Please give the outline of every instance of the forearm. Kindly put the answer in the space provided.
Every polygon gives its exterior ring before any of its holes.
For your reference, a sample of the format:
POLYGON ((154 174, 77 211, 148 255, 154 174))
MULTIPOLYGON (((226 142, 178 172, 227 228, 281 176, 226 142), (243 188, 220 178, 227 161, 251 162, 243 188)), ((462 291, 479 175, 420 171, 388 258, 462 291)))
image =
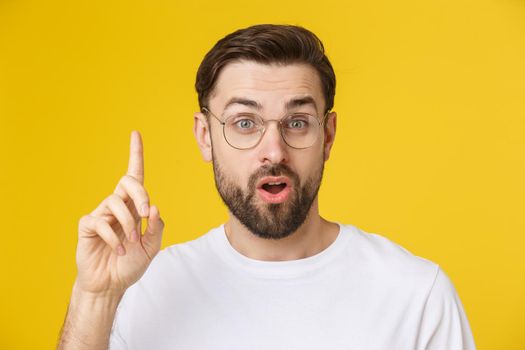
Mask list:
POLYGON ((109 338, 117 307, 122 297, 122 294, 97 295, 80 291, 75 283, 73 290, 65 321, 63 326, 58 344, 57 349, 62 350, 76 349, 74 350, 84 349, 97 350, 108 349, 109 338))

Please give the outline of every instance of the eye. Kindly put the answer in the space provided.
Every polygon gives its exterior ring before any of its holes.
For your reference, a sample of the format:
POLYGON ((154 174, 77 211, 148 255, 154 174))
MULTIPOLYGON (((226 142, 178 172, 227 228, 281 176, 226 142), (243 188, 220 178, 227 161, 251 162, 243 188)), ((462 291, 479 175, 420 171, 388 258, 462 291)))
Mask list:
POLYGON ((309 120, 308 116, 304 115, 300 115, 296 116, 292 116, 289 120, 286 121, 286 128, 291 129, 299 130, 304 129, 309 127, 309 120))
POLYGON ((291 120, 289 124, 290 127, 295 129, 304 128, 306 126, 306 122, 302 120, 291 120))
POLYGON ((256 116, 248 114, 238 114, 226 119, 226 126, 229 131, 241 134, 250 134, 259 131, 259 123, 256 116))
POLYGON ((248 129, 253 128, 255 124, 253 120, 249 119, 240 119, 235 122, 235 124, 238 128, 243 129, 248 129))

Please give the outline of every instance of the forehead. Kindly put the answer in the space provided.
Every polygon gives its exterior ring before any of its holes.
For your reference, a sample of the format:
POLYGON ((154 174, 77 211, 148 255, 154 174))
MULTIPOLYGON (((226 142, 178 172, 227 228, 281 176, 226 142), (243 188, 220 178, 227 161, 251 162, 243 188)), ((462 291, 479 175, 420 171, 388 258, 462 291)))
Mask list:
POLYGON ((210 96, 209 105, 217 110, 223 110, 226 104, 233 99, 249 99, 257 102, 262 109, 282 109, 288 101, 299 98, 312 97, 319 111, 324 107, 324 101, 319 74, 311 65, 297 63, 284 65, 278 64, 263 64, 251 61, 236 61, 225 66, 220 73, 213 91, 210 96))

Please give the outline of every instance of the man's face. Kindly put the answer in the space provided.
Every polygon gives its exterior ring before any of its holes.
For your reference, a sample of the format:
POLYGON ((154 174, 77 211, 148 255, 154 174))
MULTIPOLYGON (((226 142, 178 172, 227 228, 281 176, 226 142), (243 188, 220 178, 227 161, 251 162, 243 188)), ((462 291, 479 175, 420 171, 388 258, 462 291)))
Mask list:
MULTIPOLYGON (((328 156, 334 136, 327 138, 321 127, 315 143, 307 149, 295 149, 288 146, 282 138, 276 122, 266 123, 266 130, 261 140, 255 147, 245 150, 236 149, 230 146, 223 137, 223 127, 216 119, 210 116, 208 122, 211 135, 211 153, 214 169, 216 186, 223 200, 233 215, 253 233, 260 237, 270 239, 278 239, 286 237, 297 230, 305 220, 317 196, 321 181, 325 160, 328 156)), ((263 120, 279 119, 292 113, 308 113, 322 120, 325 103, 318 74, 311 66, 302 64, 280 65, 266 65, 244 60, 227 65, 221 72, 209 101, 208 109, 223 121, 229 116, 241 113, 259 114, 263 120)), ((331 120, 328 125, 328 130, 332 126, 335 133, 335 121, 331 120)))

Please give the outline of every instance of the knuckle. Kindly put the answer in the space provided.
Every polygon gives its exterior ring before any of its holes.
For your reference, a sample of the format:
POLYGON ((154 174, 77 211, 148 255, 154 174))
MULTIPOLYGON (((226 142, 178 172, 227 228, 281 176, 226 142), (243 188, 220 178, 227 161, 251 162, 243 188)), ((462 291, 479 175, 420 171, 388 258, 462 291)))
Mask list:
POLYGON ((123 192, 127 193, 128 196, 132 197, 134 201, 137 205, 148 204, 150 200, 149 195, 147 191, 143 185, 137 179, 130 175, 126 174, 122 178, 119 184, 122 188, 123 192))
POLYGON ((108 205, 110 202, 110 197, 112 196, 107 196, 107 197, 103 199, 99 206, 99 207, 103 207, 108 205))
POLYGON ((136 179, 131 176, 132 175, 126 174, 124 175, 123 175, 120 182, 125 185, 130 184, 136 181, 136 179))
POLYGON ((117 194, 115 193, 113 193, 109 195, 106 200, 110 203, 114 203, 118 202, 122 200, 120 196, 117 194))
POLYGON ((134 177, 130 175, 126 174, 121 179, 120 183, 125 187, 131 189, 136 189, 145 191, 145 189, 143 185, 134 177))
POLYGON ((126 174, 124 175, 120 178, 119 183, 124 183, 128 181, 129 175, 126 174))
POLYGON ((122 181, 119 181, 115 187, 114 192, 112 193, 118 194, 120 192, 124 192, 125 190, 124 185, 123 187, 122 181))
POLYGON ((87 227, 91 217, 90 217, 89 213, 88 215, 85 215, 80 218, 78 224, 79 228, 83 228, 87 227))
POLYGON ((123 175, 125 176, 122 176, 117 184, 116 189, 115 187, 115 192, 127 192, 128 185, 129 181, 129 176, 127 175, 123 175))
POLYGON ((97 231, 98 232, 102 231, 105 227, 107 223, 101 218, 95 218, 94 224, 95 228, 97 231))

